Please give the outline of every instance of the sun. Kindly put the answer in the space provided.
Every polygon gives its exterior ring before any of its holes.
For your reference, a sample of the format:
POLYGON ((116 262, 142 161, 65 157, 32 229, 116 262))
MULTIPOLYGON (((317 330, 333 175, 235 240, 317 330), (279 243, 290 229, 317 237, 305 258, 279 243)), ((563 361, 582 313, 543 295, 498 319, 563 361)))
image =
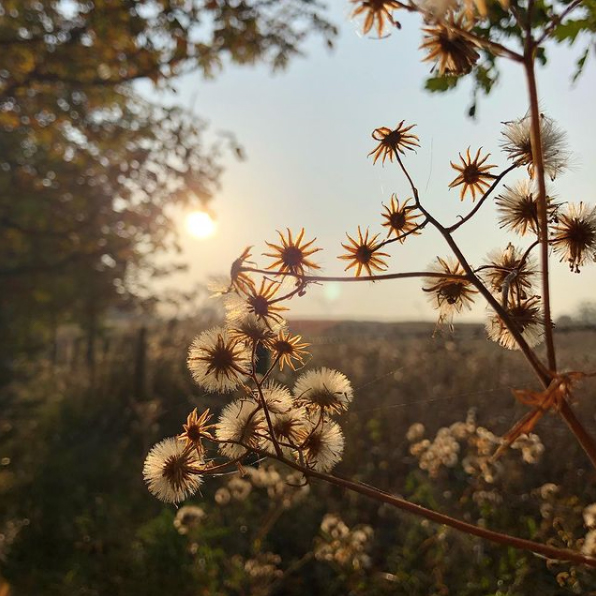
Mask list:
POLYGON ((197 238, 206 238, 211 236, 215 233, 216 227, 216 223, 208 213, 203 211, 195 211, 188 214, 185 221, 187 231, 193 236, 197 238))

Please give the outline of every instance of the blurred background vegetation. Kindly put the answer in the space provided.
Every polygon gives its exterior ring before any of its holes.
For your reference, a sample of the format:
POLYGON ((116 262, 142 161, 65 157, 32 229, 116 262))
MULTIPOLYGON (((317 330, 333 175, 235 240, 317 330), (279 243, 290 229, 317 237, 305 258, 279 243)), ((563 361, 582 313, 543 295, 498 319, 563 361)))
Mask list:
MULTIPOLYGON (((177 266, 155 267, 154 255, 177 246, 170 213, 175 206, 208 205, 218 187, 222 152, 243 153, 231 134, 211 135, 193 113, 148 103, 135 93, 134 81, 145 77, 166 88, 175 76, 194 69, 211 78, 229 63, 283 66, 300 52, 305 36, 315 34, 331 45, 335 32, 319 3, 307 0, 217 2, 184 0, 100 1, 3 0, 0 4, 0 500, 0 595, 302 594, 514 595, 596 593, 596 582, 583 571, 463 537, 326 486, 294 487, 284 471, 254 466, 244 475, 210 480, 188 508, 165 507, 149 495, 141 479, 142 462, 151 444, 176 432, 193 407, 220 409, 221 398, 203 396, 185 370, 186 349, 195 334, 217 321, 221 314, 204 306, 191 318, 160 319, 146 281, 177 266)), ((354 407, 344 421, 347 451, 339 472, 464 518, 522 536, 579 548, 585 533, 580 512, 596 498, 595 475, 567 431, 552 417, 540 424, 543 447, 525 459, 514 449, 490 474, 474 469, 488 432, 503 433, 522 412, 509 391, 527 377, 522 362, 485 341, 481 327, 462 325, 454 336, 434 335, 432 325, 298 322, 293 327, 312 343, 316 363, 345 370, 358 392, 354 407), (418 439, 407 431, 416 422, 425 426, 418 439), (461 436, 450 425, 467 420, 468 428, 461 436)), ((570 369, 592 370, 595 363, 594 308, 588 304, 576 317, 562 321, 557 333, 570 369)), ((583 404, 587 429, 595 431, 593 404, 583 404)))

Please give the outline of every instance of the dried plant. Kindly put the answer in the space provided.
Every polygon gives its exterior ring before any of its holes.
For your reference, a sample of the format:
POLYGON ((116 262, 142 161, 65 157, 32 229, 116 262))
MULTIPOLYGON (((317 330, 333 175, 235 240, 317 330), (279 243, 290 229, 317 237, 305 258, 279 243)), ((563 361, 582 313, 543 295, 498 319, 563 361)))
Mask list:
MULTIPOLYGON (((444 76, 463 76, 475 67, 481 52, 519 64, 526 75, 529 104, 528 115, 505 123, 501 147, 510 165, 498 172, 478 148, 473 158, 469 147, 459 154, 461 163, 451 163, 458 175, 447 187, 460 189, 461 201, 470 193, 475 206, 449 226, 433 217, 406 164, 421 141, 411 132, 415 125, 401 120, 395 129, 379 126, 372 135, 377 144, 368 156, 396 164, 410 186, 411 200, 401 204, 393 194, 380 224, 389 229, 385 241, 359 226, 357 238, 349 236, 341 257, 356 277, 328 277, 311 273, 320 267, 309 258, 321 249, 311 247, 315 240, 303 243, 304 229, 296 236, 279 234, 281 244, 268 244, 274 263, 264 270, 248 262, 249 248, 232 264, 231 281, 224 293, 228 314, 226 327, 205 332, 192 345, 188 360, 195 381, 207 391, 238 391, 236 399, 224 407, 212 434, 205 426, 208 414, 192 414, 180 436, 160 443, 148 455, 145 474, 151 491, 164 501, 177 502, 197 489, 205 476, 237 468, 241 474, 265 457, 274 460, 300 473, 299 485, 318 479, 457 530, 500 544, 540 554, 550 562, 567 561, 583 567, 596 567, 596 526, 593 509, 586 509, 588 533, 582 543, 537 542, 502 533, 425 508, 375 488, 331 473, 342 457, 345 444, 340 420, 354 400, 354 389, 344 373, 326 368, 308 370, 296 378, 293 389, 271 382, 276 368, 304 366, 309 345, 289 332, 284 315, 292 298, 305 295, 314 283, 419 278, 438 313, 439 323, 449 322, 479 299, 487 302, 487 337, 508 349, 519 350, 538 380, 539 388, 514 389, 513 397, 530 409, 502 438, 470 419, 439 431, 433 440, 423 438, 424 429, 413 425, 408 433, 412 454, 431 476, 460 463, 466 473, 479 475, 488 483, 502 472, 501 456, 508 450, 530 464, 539 460, 543 448, 536 423, 549 412, 562 417, 596 467, 596 444, 572 409, 577 383, 593 374, 588 371, 563 371, 557 366, 550 301, 549 275, 552 251, 575 270, 596 260, 596 210, 582 202, 559 208, 546 194, 545 174, 553 179, 567 170, 569 155, 563 131, 539 111, 534 66, 539 51, 558 24, 581 4, 571 1, 563 14, 548 16, 535 27, 533 0, 523 7, 493 2, 424 1, 390 2, 354 0, 353 15, 364 17, 364 33, 375 27, 379 37, 395 20, 393 13, 399 9, 422 14, 427 56, 444 76), (470 222, 503 181, 515 170, 524 177, 501 188, 496 200, 501 226, 522 238, 490 254, 487 263, 475 268, 461 250, 453 232, 470 222), (437 259, 427 271, 389 272, 389 246, 420 234, 428 226, 440 233, 451 254, 437 259), (479 26, 491 10, 506 12, 523 33, 523 49, 509 47, 490 37, 490 29, 479 26), (544 341, 546 359, 533 348, 544 341)), ((366 530, 357 541, 340 519, 324 522, 329 539, 317 547, 318 556, 352 561, 352 565, 365 565, 366 530)), ((248 487, 229 487, 219 503, 248 487)), ((485 488, 475 498, 481 501, 497 498, 485 488)))

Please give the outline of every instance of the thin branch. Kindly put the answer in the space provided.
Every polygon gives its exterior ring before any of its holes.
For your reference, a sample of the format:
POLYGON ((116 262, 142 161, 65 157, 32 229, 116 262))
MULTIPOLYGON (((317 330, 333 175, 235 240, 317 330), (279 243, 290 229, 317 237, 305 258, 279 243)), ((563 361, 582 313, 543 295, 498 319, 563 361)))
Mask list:
POLYGON ((483 204, 502 179, 510 172, 514 169, 518 167, 518 164, 513 164, 496 177, 493 183, 490 187, 471 211, 459 221, 446 229, 450 233, 452 233, 469 220, 477 213, 483 204))
POLYGON ((386 239, 377 245, 376 248, 377 249, 381 248, 389 244, 399 241, 401 241, 410 235, 415 234, 424 228, 428 223, 428 219, 419 224, 413 229, 398 236, 386 239))
POLYGON ((596 468, 596 446, 594 440, 587 432, 581 423, 575 415, 571 407, 567 401, 563 401, 558 411, 561 416, 575 436, 582 447, 590 459, 594 467, 596 468))
POLYGON ((383 274, 372 276, 349 277, 341 276, 329 276, 307 275, 285 271, 271 271, 247 267, 242 267, 239 271, 274 276, 281 276, 294 277, 306 283, 329 282, 351 282, 378 281, 395 279, 414 278, 427 277, 432 278, 469 279, 467 275, 446 275, 442 273, 426 271, 383 274))
POLYGON ((571 12, 583 4, 583 0, 573 0, 560 15, 555 15, 552 19, 550 24, 546 28, 540 37, 536 40, 535 45, 538 46, 542 44, 551 34, 557 26, 561 23, 563 19, 571 13, 571 12))
POLYGON ((312 477, 365 496, 379 502, 384 503, 399 509, 467 534, 488 540, 494 543, 532 552, 546 557, 551 560, 568 561, 591 567, 596 569, 596 559, 568 549, 562 549, 487 529, 432 510, 416 504, 368 485, 338 476, 316 471, 280 456, 273 456, 265 450, 257 448, 251 448, 255 452, 264 456, 273 457, 285 465, 303 473, 307 477, 312 477))
POLYGON ((430 222, 444 238, 457 258, 470 281, 483 296, 501 319, 517 343, 520 349, 546 388, 550 382, 551 375, 527 343, 518 327, 514 323, 507 312, 494 297, 474 272, 449 231, 428 212, 421 204, 418 190, 404 165, 398 152, 394 152, 400 166, 410 185, 417 205, 430 222))
POLYGON ((487 50, 496 56, 505 56, 516 62, 523 62, 523 56, 517 52, 497 42, 479 36, 458 26, 454 23, 441 18, 437 18, 437 16, 423 9, 422 7, 412 3, 405 4, 399 3, 401 8, 409 12, 415 12, 420 14, 426 19, 431 18, 436 22, 441 24, 447 27, 465 39, 472 42, 481 47, 487 50))

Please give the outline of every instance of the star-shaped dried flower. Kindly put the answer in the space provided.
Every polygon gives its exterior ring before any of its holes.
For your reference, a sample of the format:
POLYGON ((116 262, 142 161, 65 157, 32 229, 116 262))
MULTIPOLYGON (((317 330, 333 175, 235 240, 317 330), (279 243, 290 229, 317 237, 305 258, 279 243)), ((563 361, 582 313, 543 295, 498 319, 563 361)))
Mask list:
POLYGON ((278 231, 281 243, 281 245, 277 245, 267 242, 265 243, 276 252, 270 253, 264 253, 264 255, 276 259, 267 269, 276 269, 298 275, 303 275, 306 269, 320 269, 319 266, 308 258, 313 254, 321 250, 320 248, 311 248, 312 244, 316 241, 316 238, 308 242, 302 243, 305 231, 303 227, 294 241, 291 230, 287 228, 287 239, 282 233, 278 231))
POLYGON ((377 252, 382 244, 377 242, 378 234, 370 239, 368 229, 363 237, 360 226, 358 228, 358 241, 346 234, 351 245, 342 244, 349 254, 340 256, 337 258, 350 261, 349 265, 345 269, 345 271, 355 267, 356 269, 355 276, 359 277, 364 269, 370 277, 374 275, 373 271, 384 271, 388 266, 381 257, 388 257, 391 255, 381 252, 377 252))
MULTIPOLYGON (((423 62, 435 62, 438 67, 439 76, 458 76, 469 73, 480 56, 474 43, 469 40, 450 25, 449 20, 423 29, 425 36, 420 48, 429 51, 423 62)), ((459 29, 470 29, 461 18, 452 23, 459 29)))
POLYGON ((247 247, 240 256, 232 264, 230 273, 231 279, 231 287, 237 291, 245 292, 254 287, 254 283, 250 276, 247 272, 242 271, 244 264, 251 256, 250 251, 252 247, 247 247))
POLYGON ((269 326, 282 323, 284 320, 280 313, 289 309, 278 305, 280 299, 275 297, 280 287, 280 283, 275 281, 267 282, 264 278, 258 290, 254 287, 247 289, 246 293, 247 297, 246 299, 249 313, 252 313, 263 321, 269 326))
POLYGON ((454 188, 461 185, 460 198, 462 200, 469 189, 472 195, 472 200, 475 201, 477 192, 482 193, 490 186, 490 182, 496 177, 488 172, 496 165, 484 165, 490 154, 480 158, 481 148, 479 148, 473 160, 470 153, 470 148, 468 147, 465 158, 459 153, 461 164, 456 164, 450 162, 452 167, 460 174, 450 183, 449 188, 454 188))
POLYGON ((405 236, 411 234, 419 234, 417 219, 423 215, 416 212, 416 207, 408 205, 412 199, 408 199, 401 205, 396 195, 392 193, 390 207, 383 205, 386 212, 381 215, 387 220, 381 224, 388 229, 387 238, 393 233, 400 243, 405 242, 405 236))
POLYGON ((285 363, 293 370, 296 370, 294 360, 301 365, 304 364, 304 358, 309 353, 304 349, 311 345, 305 342, 301 342, 301 335, 292 335, 288 332, 281 330, 277 336, 268 342, 268 346, 273 352, 273 356, 278 359, 280 370, 283 370, 285 363))
POLYGON ((356 6, 351 14, 352 18, 365 14, 362 30, 365 35, 372 29, 376 21, 376 30, 379 37, 382 37, 386 24, 399 26, 393 18, 392 13, 393 10, 400 8, 400 3, 395 0, 351 0, 356 6))
POLYGON ((394 130, 387 127, 380 127, 374 130, 372 134, 373 139, 380 142, 367 156, 374 155, 373 164, 375 164, 380 157, 383 164, 388 157, 392 163, 395 152, 399 151, 400 153, 405 154, 405 149, 414 150, 415 147, 419 147, 419 140, 417 136, 408 132, 417 125, 403 126, 405 120, 402 120, 394 130))
POLYGON ((213 424, 209 424, 211 417, 208 407, 199 417, 196 407, 188 416, 186 422, 183 426, 184 432, 179 435, 178 439, 185 441, 187 446, 192 447, 201 455, 205 452, 202 443, 202 438, 213 440, 213 435, 208 431, 216 426, 213 424))

